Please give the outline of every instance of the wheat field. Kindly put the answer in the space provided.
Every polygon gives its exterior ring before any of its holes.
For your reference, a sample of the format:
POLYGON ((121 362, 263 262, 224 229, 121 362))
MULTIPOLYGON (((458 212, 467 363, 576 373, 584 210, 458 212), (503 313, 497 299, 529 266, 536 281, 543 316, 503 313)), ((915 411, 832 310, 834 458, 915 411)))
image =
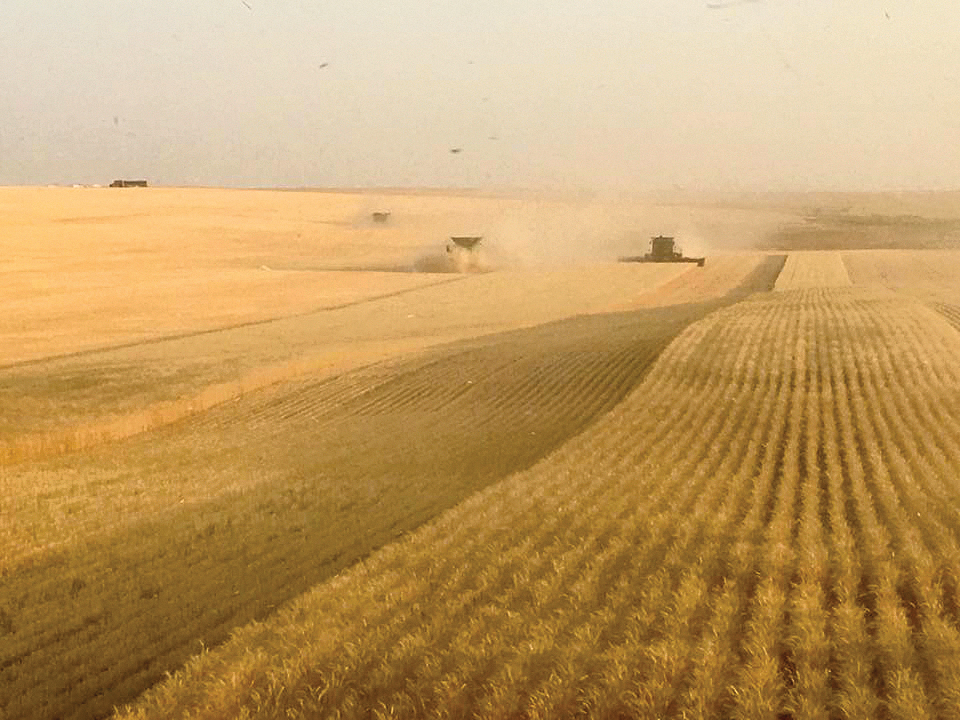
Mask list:
POLYGON ((5 329, 27 348, 0 369, 0 491, 0 717, 140 718, 211 717, 630 717, 843 718, 960 717, 960 349, 957 250, 860 250, 861 232, 842 247, 810 251, 811 206, 832 223, 862 205, 862 225, 895 226, 922 212, 946 228, 953 217, 929 198, 743 197, 624 201, 428 193, 290 193, 165 190, 85 197, 9 189, 0 192, 1 217, 33 228, 0 271, 21 284, 0 299, 29 320, 5 329), (728 244, 709 253, 706 267, 619 264, 608 261, 652 225, 692 218, 728 244), (494 272, 464 275, 409 272, 416 259, 437 249, 424 242, 470 223, 504 240, 494 272), (187 249, 165 262, 206 259, 168 277, 161 261, 141 273, 130 260, 142 230, 145 249, 161 259, 176 227, 187 249), (56 314, 90 301, 97 312, 56 336, 56 314), (68 267, 80 241, 89 244, 76 263, 114 255, 103 275, 68 267), (124 299, 135 278, 150 289, 140 309, 124 299), (801 250, 758 251, 781 243, 805 227, 801 250), (365 216, 389 204, 392 225, 375 228, 365 216), (291 240, 306 227, 321 228, 310 243, 291 240), (310 276, 289 285, 282 272, 310 276))

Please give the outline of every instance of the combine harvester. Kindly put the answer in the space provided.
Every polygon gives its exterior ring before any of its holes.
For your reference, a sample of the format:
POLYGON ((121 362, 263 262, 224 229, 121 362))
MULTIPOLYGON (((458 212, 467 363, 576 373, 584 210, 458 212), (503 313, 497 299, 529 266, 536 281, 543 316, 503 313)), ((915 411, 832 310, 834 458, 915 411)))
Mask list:
POLYGON ((651 238, 650 251, 642 256, 628 256, 619 258, 620 262, 667 263, 696 263, 699 267, 703 267, 705 263, 705 257, 696 258, 684 257, 680 249, 676 246, 674 237, 659 235, 651 238))
POLYGON ((448 263, 452 271, 459 272, 471 272, 480 271, 484 269, 478 248, 483 240, 483 236, 451 236, 446 248, 448 263))

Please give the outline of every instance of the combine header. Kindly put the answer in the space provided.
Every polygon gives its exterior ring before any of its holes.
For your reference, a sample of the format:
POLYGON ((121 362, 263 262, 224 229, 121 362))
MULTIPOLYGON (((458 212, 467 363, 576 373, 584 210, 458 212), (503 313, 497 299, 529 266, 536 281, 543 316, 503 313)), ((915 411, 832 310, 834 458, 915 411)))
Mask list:
POLYGON ((706 262, 704 257, 696 258, 684 257, 680 249, 676 246, 674 237, 660 235, 651 238, 650 251, 642 256, 630 256, 618 258, 620 262, 668 263, 695 263, 702 268, 706 262))
POLYGON ((452 268, 456 271, 462 272, 480 270, 479 254, 477 249, 482 240, 482 236, 452 236, 446 246, 447 257, 452 268))

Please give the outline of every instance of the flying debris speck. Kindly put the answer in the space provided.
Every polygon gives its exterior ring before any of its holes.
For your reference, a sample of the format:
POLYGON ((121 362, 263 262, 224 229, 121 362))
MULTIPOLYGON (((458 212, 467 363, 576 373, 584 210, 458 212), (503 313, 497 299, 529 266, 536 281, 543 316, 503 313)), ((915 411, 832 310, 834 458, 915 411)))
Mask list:
POLYGON ((463 149, 460 147, 453 147, 455 148, 451 148, 449 152, 452 154, 457 154, 461 153, 463 149))
POLYGON ((318 65, 319 70, 320 69, 323 69, 328 67, 329 66, 329 62, 323 62, 318 65))

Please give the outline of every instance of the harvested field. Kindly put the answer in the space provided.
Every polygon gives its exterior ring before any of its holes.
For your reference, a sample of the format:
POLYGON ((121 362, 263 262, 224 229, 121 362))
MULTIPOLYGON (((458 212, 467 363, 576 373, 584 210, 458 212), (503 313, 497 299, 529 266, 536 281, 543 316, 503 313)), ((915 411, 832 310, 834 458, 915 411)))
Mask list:
POLYGON ((15 504, 3 509, 14 522, 3 524, 4 572, 17 580, 0 593, 17 635, 0 668, 1 705, 14 714, 95 717, 153 684, 205 644, 221 643, 233 627, 260 617, 383 544, 411 530, 476 491, 533 464, 607 412, 635 387, 662 348, 691 322, 758 289, 770 289, 783 261, 775 256, 759 266, 730 297, 711 303, 581 317, 457 343, 405 363, 387 363, 333 378, 289 383, 245 398, 163 430, 41 464, 20 465, 5 485, 15 504))
POLYGON ((844 262, 849 270, 853 284, 864 286, 883 287, 895 292, 919 298, 941 313, 947 320, 960 330, 960 251, 953 250, 947 251, 928 250, 914 252, 892 251, 864 251, 844 253, 844 262))
POLYGON ((953 717, 960 691, 960 299, 953 250, 858 250, 873 235, 849 231, 857 223, 895 228, 916 215, 914 246, 954 221, 953 196, 748 195, 650 197, 638 200, 431 192, 287 192, 149 189, 122 191, 0 188, 5 255, 0 262, 0 340, 0 718, 102 718, 129 702, 121 717, 953 717), (410 272, 455 232, 484 234, 495 271, 476 274, 410 272), (679 234, 686 254, 707 255, 706 267, 612 262, 660 232, 679 234), (830 246, 802 237, 787 255, 762 253, 814 218, 849 217, 830 246), (389 221, 374 224, 371 211, 389 209, 389 221))
POLYGON ((960 273, 960 250, 927 250, 923 251, 854 251, 843 253, 843 259, 851 280, 855 285, 884 287, 895 292, 908 294, 924 300, 944 302, 960 305, 960 284, 956 281, 960 273))
POLYGON ((199 718, 230 714, 367 717, 370 707, 398 717, 451 713, 458 716, 757 717, 853 716, 866 718, 948 716, 956 709, 960 650, 960 502, 955 485, 960 468, 960 336, 934 313, 911 299, 850 289, 808 289, 754 297, 695 323, 669 346, 641 385, 617 408, 537 465, 484 490, 423 528, 314 590, 274 618, 240 631, 222 650, 198 658, 124 717, 166 717, 190 710, 199 718))
POLYGON ((653 307, 702 301, 705 298, 721 297, 741 286, 760 267, 767 262, 770 255, 754 253, 724 254, 711 257, 709 263, 702 268, 695 267, 691 265, 667 265, 667 267, 683 268, 676 277, 643 294, 634 300, 623 304, 624 309, 638 307, 653 307))
MULTIPOLYGON (((207 408, 250 390, 310 372, 338 372, 406 352, 419 351, 438 343, 547 322, 577 314, 602 312, 622 303, 624 298, 638 297, 676 275, 675 267, 634 267, 613 263, 572 270, 508 271, 478 275, 442 275, 430 285, 304 314, 157 341, 139 342, 100 352, 86 353, 0 368, 0 399, 9 413, 0 419, 0 458, 35 457, 139 432, 207 408)), ((735 275, 736 282, 718 286, 716 294, 701 293, 701 299, 719 298, 734 289, 745 275, 735 275)))

